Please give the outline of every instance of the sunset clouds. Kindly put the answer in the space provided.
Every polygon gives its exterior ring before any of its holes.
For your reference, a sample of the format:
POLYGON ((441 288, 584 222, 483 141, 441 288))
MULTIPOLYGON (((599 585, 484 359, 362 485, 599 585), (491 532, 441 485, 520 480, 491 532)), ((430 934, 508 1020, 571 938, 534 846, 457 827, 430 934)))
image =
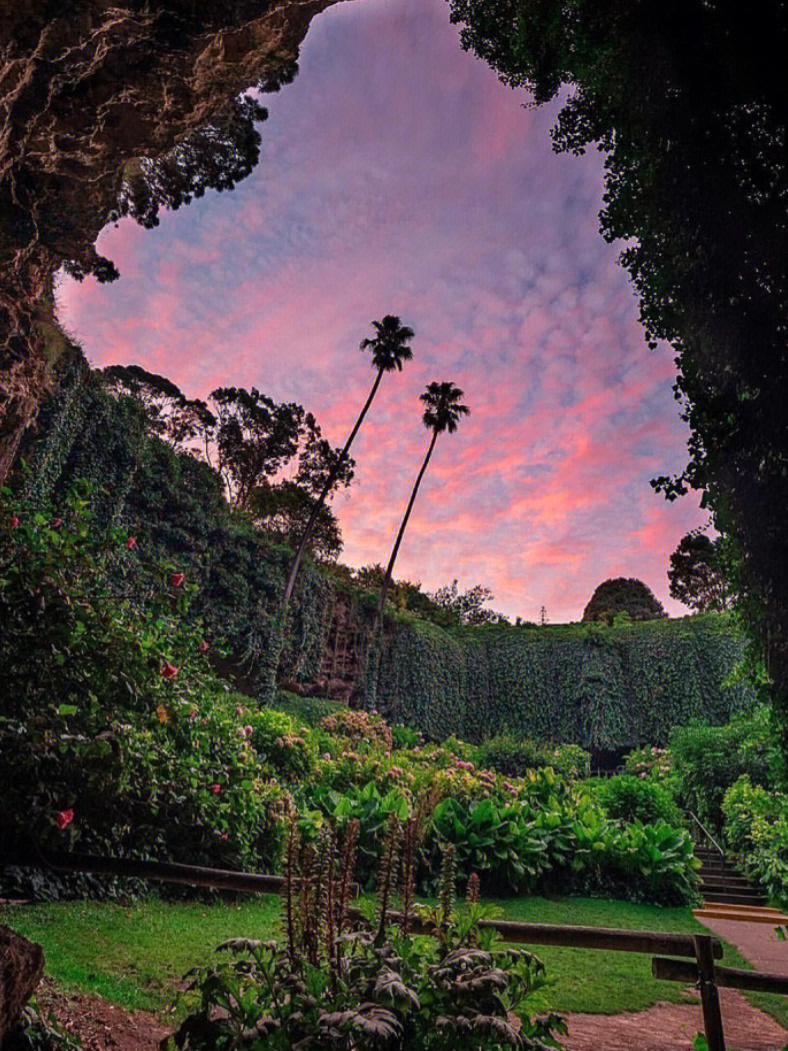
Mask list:
POLYGON ((691 497, 670 506, 650 491, 648 478, 682 466, 686 436, 671 395, 671 352, 646 349, 630 284, 596 230, 602 183, 600 156, 556 157, 550 150, 551 111, 523 108, 527 98, 501 86, 483 64, 460 50, 443 0, 354 0, 317 17, 303 46, 299 78, 269 100, 260 165, 230 194, 211 194, 146 232, 126 222, 102 235, 99 249, 118 264, 122 278, 111 286, 62 282, 60 313, 96 365, 134 362, 171 377, 192 397, 220 384, 255 385, 278 399, 299 400, 314 412, 331 440, 341 444, 372 381, 372 370, 357 348, 372 319, 394 312, 415 329, 414 360, 401 375, 387 377, 354 451, 358 461, 357 482, 337 503, 349 564, 385 561, 428 437, 420 423, 418 395, 428 381, 450 379, 463 388, 473 414, 456 435, 441 437, 400 555, 398 572, 433 588, 458 576, 462 587, 481 582, 495 591, 495 607, 534 620, 542 603, 553 621, 578 618, 594 586, 609 575, 640 575, 665 601, 667 556, 685 530, 704 520, 691 497))

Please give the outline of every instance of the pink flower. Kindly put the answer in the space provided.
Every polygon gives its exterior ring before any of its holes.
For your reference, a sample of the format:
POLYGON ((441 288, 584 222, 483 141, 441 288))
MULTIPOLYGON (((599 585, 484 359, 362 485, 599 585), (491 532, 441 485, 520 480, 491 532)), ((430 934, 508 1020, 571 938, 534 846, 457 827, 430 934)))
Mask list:
POLYGON ((166 662, 160 672, 161 677, 168 680, 171 679, 178 674, 178 668, 169 662, 166 662))
POLYGON ((193 721, 197 716, 198 712, 196 711, 198 710, 193 708, 189 712, 188 718, 193 721))
POLYGON ((331 760, 331 756, 329 752, 325 752, 323 755, 323 759, 326 761, 330 761, 331 760))
POLYGON ((222 790, 221 785, 217 783, 215 783, 211 786, 211 790, 214 795, 220 794, 222 790))
POLYGON ((202 640, 198 647, 199 652, 204 653, 209 649, 209 642, 206 640, 202 640))
POLYGON ((227 842, 229 839, 229 834, 225 832, 220 837, 222 841, 227 842))
POLYGON ((54 530, 58 528, 63 524, 63 520, 61 517, 57 517, 52 521, 51 526, 54 530))
POLYGON ((56 825, 60 830, 64 830, 74 819, 74 812, 72 808, 56 813, 55 818, 56 825))
POLYGON ((129 536, 126 542, 126 547, 131 551, 137 544, 137 540, 135 536, 129 536))
POLYGON ((236 706, 235 712, 237 716, 241 716, 244 712, 244 707, 240 705, 236 706))
POLYGON ((183 585, 185 578, 185 574, 182 572, 177 572, 171 575, 170 582, 172 587, 177 588, 181 587, 183 585))
POLYGON ((20 524, 20 519, 14 515, 9 520, 9 525, 11 529, 17 529, 20 524))

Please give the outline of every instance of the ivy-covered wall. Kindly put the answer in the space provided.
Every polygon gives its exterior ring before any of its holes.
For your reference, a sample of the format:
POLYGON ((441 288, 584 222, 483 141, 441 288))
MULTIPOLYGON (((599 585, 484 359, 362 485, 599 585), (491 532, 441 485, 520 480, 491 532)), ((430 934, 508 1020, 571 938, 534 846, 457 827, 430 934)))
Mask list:
POLYGON ((716 723, 726 722, 732 713, 755 703, 754 690, 744 681, 724 685, 743 655, 745 644, 730 615, 710 615, 635 623, 626 626, 570 625, 509 627, 493 626, 447 630, 421 623, 397 622, 382 661, 379 703, 396 719, 413 725, 436 737, 454 734, 475 741, 504 730, 541 739, 578 743, 586 747, 612 750, 644 743, 665 744, 672 726, 700 718, 716 723))
MULTIPOLYGON (((701 617, 644 622, 618 628, 596 624, 514 628, 496 625, 448 630, 417 618, 394 614, 387 620, 386 643, 380 666, 378 703, 392 718, 412 725, 439 739, 454 733, 472 741, 506 729, 525 735, 608 750, 647 742, 664 743, 672 726, 698 717, 724 723, 732 712, 755 702, 747 684, 723 685, 742 655, 744 643, 729 616, 709 614, 701 617)), ((95 482, 95 514, 137 531, 141 546, 197 579, 200 588, 195 608, 212 634, 226 638, 233 655, 220 666, 253 692, 293 553, 267 538, 226 506, 217 474, 207 466, 147 436, 134 403, 109 397, 78 354, 58 393, 42 414, 40 430, 24 450, 30 470, 20 473, 20 483, 33 500, 50 500, 80 477, 95 482)), ((314 692, 349 697, 362 677, 375 596, 351 589, 309 562, 303 568, 291 611, 279 679, 314 692)))
MULTIPOLYGON (((18 481, 27 497, 40 503, 55 499, 81 478, 94 484, 94 514, 104 523, 122 524, 137 535, 140 552, 165 559, 200 585, 193 613, 204 620, 209 635, 227 640, 232 658, 219 663, 223 670, 235 674, 247 690, 254 691, 260 660, 265 657, 270 621, 280 603, 292 557, 290 549, 255 530, 243 516, 231 512, 223 498, 219 476, 207 464, 174 452, 169 446, 147 435, 140 412, 129 399, 117 400, 108 394, 78 355, 55 396, 42 410, 38 431, 22 450, 28 467, 19 466, 18 481)), ((335 585, 315 565, 305 563, 291 608, 288 636, 280 667, 282 678, 310 682, 320 675, 335 601, 335 585)))

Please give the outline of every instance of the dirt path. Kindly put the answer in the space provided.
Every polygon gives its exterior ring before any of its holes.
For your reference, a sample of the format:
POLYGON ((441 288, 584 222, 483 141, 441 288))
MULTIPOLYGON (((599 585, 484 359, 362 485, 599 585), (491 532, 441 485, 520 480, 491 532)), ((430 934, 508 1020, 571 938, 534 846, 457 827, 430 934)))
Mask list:
MULTIPOLYGON (((692 1038, 703 1029, 701 1006, 660 1003, 643 1012, 613 1016, 579 1014, 567 1015, 569 1034, 564 1040, 567 1051, 692 1051, 692 1038)), ((782 1051, 788 1044, 788 1032, 769 1016, 753 1007, 737 990, 721 988, 720 995, 727 1051, 782 1051)))
POLYGON ((52 1014, 62 1027, 79 1037, 86 1051, 157 1051, 160 1040, 171 1032, 171 1027, 164 1024, 155 1014, 145 1011, 128 1012, 96 996, 82 993, 67 994, 58 989, 52 979, 44 978, 35 995, 45 1017, 52 1014))
POLYGON ((703 917, 699 919, 707 928, 730 944, 735 945, 741 954, 758 970, 766 973, 788 976, 788 941, 781 941, 777 936, 774 928, 771 924, 734 921, 724 919, 703 917))
MULTIPOLYGON (((703 1028, 699 1005, 659 1004, 643 1012, 611 1016, 583 1014, 566 1015, 570 1033, 564 1039, 566 1051, 692 1051, 692 1038, 703 1028)), ((80 993, 68 995, 58 990, 51 979, 45 979, 38 993, 38 1000, 45 1014, 52 1013, 62 1026, 81 1038, 86 1051, 159 1051, 159 1043, 171 1030, 154 1014, 144 1011, 130 1013, 95 996, 80 993)), ((770 1017, 754 1008, 735 990, 724 989, 720 991, 728 1051, 782 1051, 788 1044, 788 1032, 770 1017)))

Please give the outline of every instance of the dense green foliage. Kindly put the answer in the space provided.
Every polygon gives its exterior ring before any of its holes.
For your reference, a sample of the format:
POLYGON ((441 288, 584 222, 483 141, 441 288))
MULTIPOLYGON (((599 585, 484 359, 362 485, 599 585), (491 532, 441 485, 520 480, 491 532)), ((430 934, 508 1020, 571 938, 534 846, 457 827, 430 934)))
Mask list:
POLYGON ((446 631, 425 622, 401 619, 394 623, 382 662, 379 695, 382 708, 395 720, 413 725, 436 739, 453 733, 474 740, 508 730, 541 741, 575 742, 585 748, 616 749, 636 746, 644 742, 666 743, 671 727, 700 717, 716 724, 725 722, 733 712, 753 705, 753 690, 743 681, 722 685, 744 653, 744 642, 728 615, 708 615, 677 620, 663 620, 608 627, 597 624, 535 627, 490 626, 446 631))
POLYGON ((667 616, 662 606, 645 583, 635 578, 625 578, 621 577, 607 580, 598 585, 584 610, 582 620, 585 622, 600 621, 611 624, 618 618, 625 617, 632 621, 651 620, 667 616))
POLYGON ((661 820, 676 825, 681 825, 683 821, 682 813, 669 789, 655 782, 628 774, 623 774, 601 780, 596 788, 595 795, 597 800, 611 818, 628 822, 639 821, 645 824, 654 823, 661 820))
POLYGON ((788 380, 785 351, 788 232, 784 70, 788 25, 785 5, 774 1, 754 6, 708 0, 616 0, 602 4, 596 0, 451 0, 452 19, 462 24, 462 44, 489 63, 507 85, 530 88, 537 103, 563 100, 552 135, 556 149, 577 154, 596 147, 605 153, 605 195, 600 220, 603 237, 625 244, 622 260, 640 297, 641 317, 649 341, 668 340, 674 348, 679 374, 675 390, 691 429, 688 467, 679 479, 660 478, 657 483, 671 498, 691 487, 703 492, 720 532, 733 537, 741 551, 739 579, 734 582, 751 625, 758 628, 781 711, 788 717, 788 559, 786 555, 788 380))
MULTIPOLYGON (((535 752, 542 768, 511 777, 477 765, 484 754, 456 739, 436 748, 406 735, 405 747, 395 748, 392 730, 380 717, 338 707, 311 729, 284 712, 256 706, 245 697, 231 694, 207 662, 211 645, 188 607, 195 588, 185 571, 150 558, 143 540, 116 527, 101 528, 91 517, 86 494, 71 495, 59 515, 21 503, 0 508, 0 593, 4 630, 0 647, 0 673, 10 688, 0 711, 0 758, 5 806, 0 816, 0 832, 16 860, 34 857, 37 849, 54 845, 246 869, 275 869, 280 863, 284 816, 296 801, 305 839, 319 839, 326 827, 343 828, 359 820, 360 873, 370 876, 384 848, 390 820, 418 820, 420 838, 412 875, 421 887, 433 885, 441 843, 454 843, 463 880, 476 870, 492 886, 508 893, 558 885, 665 901, 682 900, 693 892, 694 870, 689 840, 681 829, 614 821, 574 781, 588 761, 579 748, 550 749, 562 776, 546 764, 549 751, 535 752)), ((12 873, 12 890, 31 889, 12 873)), ((39 884, 36 889, 56 893, 59 886, 39 884)))
MULTIPOLYGON (((255 527, 245 515, 232 511, 225 500, 221 476, 209 466, 149 435, 149 415, 131 398, 117 399, 105 392, 103 380, 78 362, 44 411, 40 437, 26 452, 32 468, 21 480, 21 493, 32 506, 56 505, 79 478, 93 483, 92 507, 97 525, 120 524, 138 536, 148 553, 174 562, 200 585, 194 608, 212 634, 222 634, 230 649, 228 660, 220 665, 223 672, 235 673, 245 689, 253 692, 268 658, 271 627, 292 561, 292 548, 255 527)), ((310 562, 305 565, 292 606, 279 672, 285 679, 311 680, 319 670, 330 620, 335 583, 310 562)))
POLYGON ((594 795, 609 815, 632 818, 635 805, 647 807, 640 812, 654 819, 653 803, 678 805, 692 811, 737 860, 751 879, 762 884, 773 899, 788 906, 788 798, 780 786, 785 771, 774 716, 769 707, 763 706, 747 715, 739 715, 728 724, 716 727, 697 722, 673 730, 669 749, 646 748, 633 751, 626 759, 626 774, 599 785, 594 795))
POLYGON ((771 714, 767 708, 760 708, 750 715, 736 718, 726 725, 714 727, 700 722, 674 729, 670 739, 670 757, 677 776, 676 781, 681 800, 690 809, 713 831, 718 832, 723 828, 723 798, 727 789, 742 776, 748 776, 754 784, 773 787, 777 778, 779 758, 776 740, 771 723, 771 714))
POLYGON ((712 540, 702 532, 694 531, 683 536, 675 551, 671 554, 668 575, 671 596, 697 612, 723 611, 732 607, 732 598, 725 574, 725 540, 721 537, 712 540))
POLYGON ((727 843, 741 861, 747 874, 762 884, 783 908, 788 908, 788 794, 771 790, 761 785, 753 785, 745 774, 733 784, 725 794, 722 807, 725 817, 725 835, 727 843))
POLYGON ((92 521, 85 496, 75 492, 56 515, 22 505, 0 507, 0 602, 3 630, 0 640, 0 676, 4 684, 0 717, 0 765, 4 803, 0 825, 4 845, 12 857, 34 856, 37 847, 79 842, 83 848, 221 864, 232 857, 238 865, 275 865, 279 850, 277 811, 285 795, 274 779, 308 775, 314 764, 302 741, 291 740, 292 721, 285 715, 243 707, 211 669, 207 657, 210 647, 199 621, 190 621, 188 605, 195 588, 180 568, 147 559, 140 540, 114 527, 101 531, 92 521), (248 771, 249 741, 254 741, 256 767, 248 771))

